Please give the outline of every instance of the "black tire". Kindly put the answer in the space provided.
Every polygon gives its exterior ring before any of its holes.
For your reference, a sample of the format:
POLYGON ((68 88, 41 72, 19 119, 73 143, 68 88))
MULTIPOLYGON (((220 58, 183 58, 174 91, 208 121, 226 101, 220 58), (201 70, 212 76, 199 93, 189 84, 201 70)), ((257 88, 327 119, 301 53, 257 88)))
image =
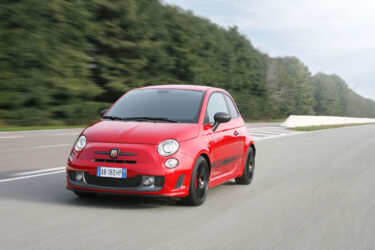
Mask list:
POLYGON ((209 176, 209 167, 207 162, 205 158, 201 156, 197 159, 197 160, 194 166, 189 187, 189 195, 186 197, 182 199, 183 203, 193 206, 198 206, 202 204, 205 200, 207 195, 208 190, 209 176))
POLYGON ((98 194, 96 193, 86 192, 74 191, 74 192, 78 197, 83 198, 94 198, 98 196, 98 194))
POLYGON ((241 177, 235 178, 236 183, 238 184, 245 185, 250 185, 253 179, 255 166, 255 153, 252 147, 250 147, 247 154, 245 162, 243 171, 243 175, 241 177))

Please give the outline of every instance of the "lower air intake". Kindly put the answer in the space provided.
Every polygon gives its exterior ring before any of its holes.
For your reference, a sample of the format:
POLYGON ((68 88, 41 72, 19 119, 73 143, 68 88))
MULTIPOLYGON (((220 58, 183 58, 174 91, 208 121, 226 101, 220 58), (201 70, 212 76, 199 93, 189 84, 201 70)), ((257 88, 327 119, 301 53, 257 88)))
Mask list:
POLYGON ((115 187, 132 188, 139 187, 142 181, 142 175, 137 175, 131 178, 122 179, 122 178, 99 177, 98 177, 94 175, 90 175, 88 172, 84 172, 85 176, 86 183, 93 185, 101 186, 106 187, 115 187))

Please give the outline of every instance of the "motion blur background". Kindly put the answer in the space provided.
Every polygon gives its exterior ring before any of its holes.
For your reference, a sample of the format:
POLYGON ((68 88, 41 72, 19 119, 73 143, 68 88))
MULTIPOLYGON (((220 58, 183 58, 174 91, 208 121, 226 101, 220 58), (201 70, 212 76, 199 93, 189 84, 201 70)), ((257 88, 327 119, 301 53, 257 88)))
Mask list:
MULTIPOLYGON (((0 0, 0 132, 0 149, 0 249, 287 249, 327 249, 332 250, 375 249, 375 181, 375 124, 309 132, 292 130, 281 126, 280 122, 290 114, 362 117, 375 117, 375 102, 356 93, 375 99, 375 16, 375 0, 231 0, 154 0, 0 0), (224 88, 232 94, 246 122, 246 126, 257 147, 255 178, 250 186, 237 185, 232 181, 211 189, 204 205, 195 208, 183 206, 168 199, 151 199, 144 197, 122 197, 105 195, 92 199, 79 199, 66 189, 66 163, 73 144, 83 127, 99 119, 99 110, 108 107, 129 89, 156 84, 197 84, 224 88), (36 127, 44 130, 11 132, 8 130, 32 130, 36 127), (257 120, 272 122, 248 123, 257 120)), ((313 130, 327 127, 306 127, 313 130)))
POLYGON ((119 1, 101 0, 2 0, 0 4, 0 126, 25 125, 75 125, 86 124, 97 120, 99 109, 106 108, 125 92, 136 87, 160 84, 195 84, 219 87, 230 91, 237 103, 243 117, 248 120, 259 120, 284 118, 290 114, 347 116, 356 117, 375 117, 375 102, 356 94, 340 76, 321 73, 312 74, 304 63, 294 56, 272 57, 253 46, 248 37, 241 32, 241 26, 220 26, 205 18, 171 4, 183 1, 135 0, 123 0, 119 1))

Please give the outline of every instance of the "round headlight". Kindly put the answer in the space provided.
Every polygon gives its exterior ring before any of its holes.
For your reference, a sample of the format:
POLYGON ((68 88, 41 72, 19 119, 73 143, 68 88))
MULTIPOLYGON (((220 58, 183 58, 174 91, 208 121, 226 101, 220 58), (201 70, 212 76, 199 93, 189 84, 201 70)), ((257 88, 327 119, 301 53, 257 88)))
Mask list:
POLYGON ((158 153, 162 156, 168 156, 172 155, 177 152, 179 148, 179 144, 176 140, 170 139, 164 141, 159 144, 157 149, 158 153))
POLYGON ((170 158, 172 159, 168 159, 165 163, 165 166, 169 168, 173 168, 177 167, 178 163, 179 163, 177 159, 170 158))
POLYGON ((83 135, 81 135, 76 142, 74 146, 75 151, 79 152, 80 151, 86 146, 86 137, 83 135))

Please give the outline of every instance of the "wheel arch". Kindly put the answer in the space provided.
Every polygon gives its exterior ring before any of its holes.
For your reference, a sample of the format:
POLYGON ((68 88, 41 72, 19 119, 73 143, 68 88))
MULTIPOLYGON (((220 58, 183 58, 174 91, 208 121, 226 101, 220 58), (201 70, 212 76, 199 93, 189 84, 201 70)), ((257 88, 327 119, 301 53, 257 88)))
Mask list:
POLYGON ((201 156, 205 158, 208 165, 209 177, 211 173, 211 162, 209 157, 207 153, 203 152, 197 157, 197 159, 201 156))
POLYGON ((253 142, 250 144, 250 148, 252 148, 254 152, 254 157, 256 154, 256 149, 254 144, 253 142))

